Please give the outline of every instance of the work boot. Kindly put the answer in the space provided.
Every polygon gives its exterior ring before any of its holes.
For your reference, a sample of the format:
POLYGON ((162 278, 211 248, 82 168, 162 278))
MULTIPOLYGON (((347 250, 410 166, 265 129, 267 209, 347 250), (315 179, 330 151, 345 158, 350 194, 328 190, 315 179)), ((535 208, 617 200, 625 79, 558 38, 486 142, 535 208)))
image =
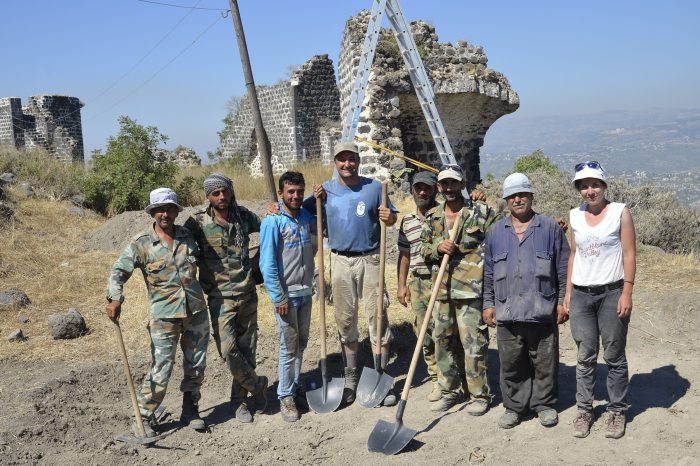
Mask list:
POLYGON ((233 406, 234 413, 234 417, 240 422, 245 423, 253 423, 253 417, 249 409, 246 400, 233 406))
POLYGON ((437 382, 433 382, 431 391, 427 398, 430 402, 434 402, 439 401, 442 397, 442 391, 438 383, 437 382))
POLYGON ((489 404, 487 400, 479 398, 472 400, 467 406, 466 410, 469 415, 476 416, 482 416, 487 412, 489 408, 489 404))
POLYGON ((388 392, 383 401, 382 400, 382 405, 386 407, 390 407, 396 405, 398 401, 398 400, 393 388, 391 388, 388 392))
POLYGON ((194 402, 193 394, 190 392, 185 392, 183 395, 182 410, 180 418, 181 423, 188 425, 191 428, 198 431, 205 431, 207 428, 205 421, 201 418, 198 412, 198 404, 194 402))
POLYGON ((506 409, 499 419, 498 422, 499 427, 505 429, 509 429, 514 427, 520 423, 520 417, 518 413, 509 409, 506 409))
POLYGON ((462 401, 462 395, 453 393, 448 393, 442 395, 441 399, 435 402, 431 403, 430 410, 434 412, 443 412, 448 410, 454 406, 462 401))
POLYGON ((580 438, 584 438, 588 436, 590 432, 590 429, 594 421, 594 417, 592 411, 579 410, 576 418, 574 421, 574 437, 580 438))
MULTIPOLYGON (((156 425, 155 421, 151 419, 143 418, 142 419, 145 434, 145 438, 152 438, 158 436, 154 429, 156 425)), ((138 430, 137 424, 135 419, 133 419, 132 428, 133 433, 136 437, 140 437, 138 430)))
POLYGON ((558 415, 555 409, 551 408, 547 408, 540 411, 537 414, 541 425, 545 427, 551 427, 555 426, 558 422, 558 415))
POLYGON ((268 378, 265 376, 259 376, 258 383, 256 391, 252 394, 254 398, 256 409, 256 414, 261 414, 266 411, 268 402, 266 396, 266 392, 268 385, 268 378))
POLYGON ((625 412, 609 411, 606 415, 605 423, 606 427, 606 431, 605 438, 620 439, 625 433, 626 418, 625 417, 625 412))
POLYGON ((286 396, 280 400, 280 413, 284 421, 289 422, 296 422, 300 417, 299 412, 294 401, 294 397, 290 396, 286 396))
POLYGON ((342 402, 344 405, 348 405, 352 404, 355 400, 356 396, 356 391, 359 380, 359 370, 356 368, 352 368, 346 367, 344 372, 345 382, 342 398, 342 402))

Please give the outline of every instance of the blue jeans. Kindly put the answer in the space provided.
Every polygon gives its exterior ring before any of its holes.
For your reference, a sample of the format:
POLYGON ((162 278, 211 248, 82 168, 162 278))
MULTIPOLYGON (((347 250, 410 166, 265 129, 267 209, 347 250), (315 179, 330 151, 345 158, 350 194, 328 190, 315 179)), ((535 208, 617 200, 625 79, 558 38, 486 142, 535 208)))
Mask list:
POLYGON ((291 396, 295 396, 300 386, 300 378, 303 354, 308 342, 312 303, 311 296, 303 296, 299 297, 290 297, 288 301, 289 307, 288 313, 284 316, 280 316, 277 312, 274 312, 280 334, 280 344, 278 370, 278 376, 279 380, 277 392, 279 399, 291 396))
POLYGON ((617 314, 617 306, 622 290, 618 289, 607 291, 597 294, 572 289, 570 301, 570 323, 572 336, 578 347, 576 372, 577 388, 576 398, 578 409, 592 411, 597 362, 599 350, 599 341, 602 341, 603 351, 603 358, 608 367, 607 388, 609 398, 608 411, 625 412, 629 406, 626 400, 629 382, 627 361, 625 352, 629 318, 620 319, 617 314))

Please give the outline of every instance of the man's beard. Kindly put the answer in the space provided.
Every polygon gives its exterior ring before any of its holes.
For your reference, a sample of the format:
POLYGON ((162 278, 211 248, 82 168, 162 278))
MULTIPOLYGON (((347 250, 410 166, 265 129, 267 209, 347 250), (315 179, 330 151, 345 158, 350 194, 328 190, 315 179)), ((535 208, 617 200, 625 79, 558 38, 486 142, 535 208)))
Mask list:
POLYGON ((423 199, 423 198, 416 197, 414 200, 417 208, 419 208, 423 209, 429 207, 431 207, 434 203, 434 198, 423 199))

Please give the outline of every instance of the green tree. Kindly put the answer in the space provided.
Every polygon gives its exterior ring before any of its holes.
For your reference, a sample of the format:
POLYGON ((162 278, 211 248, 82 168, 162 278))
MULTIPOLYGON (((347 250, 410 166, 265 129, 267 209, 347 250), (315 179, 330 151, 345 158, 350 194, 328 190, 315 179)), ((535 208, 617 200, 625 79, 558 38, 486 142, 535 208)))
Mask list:
POLYGON ((160 187, 172 187, 178 168, 172 162, 156 163, 155 152, 159 144, 169 139, 153 126, 145 127, 126 116, 121 116, 119 120, 120 130, 116 137, 112 136, 108 139, 106 152, 97 151, 93 152, 92 168, 85 178, 83 188, 87 202, 97 211, 110 216, 129 210, 141 209, 148 203, 150 190, 160 187))
POLYGON ((549 157, 545 155, 542 149, 538 149, 529 154, 521 157, 516 160, 513 166, 513 172, 530 173, 540 170, 550 174, 554 174, 558 172, 557 166, 553 163, 549 157))

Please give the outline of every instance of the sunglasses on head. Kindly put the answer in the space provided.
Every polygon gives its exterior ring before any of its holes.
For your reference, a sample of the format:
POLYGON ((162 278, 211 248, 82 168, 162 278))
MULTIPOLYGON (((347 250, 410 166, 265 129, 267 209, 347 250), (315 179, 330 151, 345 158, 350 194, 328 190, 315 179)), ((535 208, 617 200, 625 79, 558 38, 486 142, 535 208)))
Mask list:
POLYGON ((439 170, 442 171, 450 169, 462 173, 462 169, 460 165, 448 163, 449 164, 443 164, 441 165, 439 170))
POLYGON ((575 171, 578 172, 585 168, 586 167, 588 167, 592 169, 599 169, 603 171, 605 171, 602 166, 598 161, 588 161, 580 163, 579 163, 575 165, 575 171))

